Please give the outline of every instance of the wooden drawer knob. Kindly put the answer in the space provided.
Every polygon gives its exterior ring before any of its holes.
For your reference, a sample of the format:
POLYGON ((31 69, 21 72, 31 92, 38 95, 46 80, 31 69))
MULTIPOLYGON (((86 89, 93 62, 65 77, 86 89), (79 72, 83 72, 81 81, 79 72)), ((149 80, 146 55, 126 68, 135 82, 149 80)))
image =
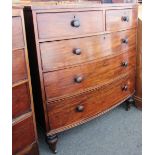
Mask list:
POLYGON ((120 64, 124 67, 127 67, 128 66, 128 62, 126 61, 124 61, 120 64))
POLYGON ((83 77, 82 76, 79 76, 75 77, 74 81, 77 83, 81 83, 83 81, 83 77))
POLYGON ((121 20, 122 18, 122 21, 127 22, 129 22, 129 17, 127 16, 122 16, 121 20))
POLYGON ((128 38, 124 38, 121 40, 123 44, 128 44, 128 38))
POLYGON ((75 19, 71 21, 71 24, 72 26, 77 28, 80 27, 80 21, 77 19, 75 19))
POLYGON ((79 48, 75 48, 73 51, 74 54, 79 55, 81 54, 81 49, 79 48))
POLYGON ((76 107, 76 111, 79 112, 83 112, 84 110, 84 106, 83 105, 79 105, 76 107))
POLYGON ((124 85, 122 88, 122 91, 127 91, 128 89, 128 85, 124 85))

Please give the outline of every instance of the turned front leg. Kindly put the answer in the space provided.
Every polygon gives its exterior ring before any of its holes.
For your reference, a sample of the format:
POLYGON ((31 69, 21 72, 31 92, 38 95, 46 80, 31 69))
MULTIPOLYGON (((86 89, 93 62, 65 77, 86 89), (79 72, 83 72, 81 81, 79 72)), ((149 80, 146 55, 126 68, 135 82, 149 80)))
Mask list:
POLYGON ((58 136, 56 135, 51 135, 47 136, 47 142, 49 146, 49 147, 54 154, 58 153, 57 152, 56 147, 58 139, 58 136))
POLYGON ((130 98, 126 101, 126 110, 128 111, 130 108, 132 103, 133 105, 135 102, 133 98, 132 97, 130 98))

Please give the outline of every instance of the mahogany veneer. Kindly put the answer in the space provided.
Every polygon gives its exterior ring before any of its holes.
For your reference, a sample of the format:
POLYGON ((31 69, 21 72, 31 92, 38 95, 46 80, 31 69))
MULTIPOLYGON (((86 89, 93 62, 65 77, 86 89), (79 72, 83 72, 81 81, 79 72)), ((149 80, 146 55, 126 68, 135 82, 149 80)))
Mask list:
POLYGON ((114 32, 114 33, 95 36, 80 38, 68 40, 64 40, 49 42, 45 42, 40 44, 40 45, 42 64, 43 71, 46 72, 51 71, 70 66, 77 65, 78 65, 87 61, 91 61, 96 59, 103 58, 107 56, 112 56, 117 54, 121 51, 123 51, 127 50, 131 48, 137 48, 135 47, 136 37, 136 29, 130 29, 132 30, 128 30, 119 32, 114 32), (128 40, 128 44, 122 42, 123 38, 128 40), (79 51, 76 50, 80 50, 80 53, 75 53, 79 51))
POLYGON ((21 17, 17 16, 14 16, 14 19, 12 21, 12 36, 14 36, 13 40, 12 41, 12 48, 15 49, 21 48, 25 46, 24 43, 24 41, 23 30, 21 17))
POLYGON ((120 79, 115 81, 115 83, 111 83, 111 82, 106 85, 102 86, 95 90, 88 92, 84 94, 78 95, 74 97, 66 98, 64 100, 49 102, 47 105, 49 120, 50 125, 50 129, 54 131, 51 132, 54 133, 58 132, 58 130, 62 130, 66 128, 66 126, 71 126, 75 124, 79 124, 80 122, 89 118, 92 116, 102 112, 110 108, 117 103, 121 102, 122 98, 126 98, 132 94, 134 90, 134 84, 135 80, 132 74, 136 74, 133 72, 131 72, 130 75, 125 76, 120 79), (128 86, 128 90, 124 90, 124 86, 128 86), (83 108, 81 111, 79 110, 80 106, 83 108), (53 129, 57 129, 57 130, 53 130, 53 129))
POLYGON ((113 31, 125 29, 135 27, 137 26, 137 9, 123 9, 119 10, 110 10, 106 11, 106 30, 109 31, 113 31))
POLYGON ((135 69, 135 59, 136 61, 135 48, 134 50, 127 52, 124 53, 116 57, 89 63, 85 65, 81 64, 75 67, 66 69, 58 70, 59 71, 45 73, 43 74, 45 91, 47 100, 51 99, 55 99, 55 97, 59 97, 67 95, 71 95, 77 93, 86 91, 86 89, 91 89, 89 88, 95 87, 99 85, 103 85, 110 81, 112 81, 114 77, 116 77, 122 74, 130 71, 135 69), (124 61, 128 63, 128 67, 123 66, 124 61), (81 82, 75 81, 79 79, 80 79, 81 77, 81 82))
POLYGON ((19 121, 13 123, 13 129, 12 127, 13 133, 12 132, 13 136, 13 140, 12 138, 13 144, 13 153, 15 154, 19 152, 28 146, 32 144, 35 140, 35 134, 33 121, 33 117, 31 116, 30 115, 27 119, 25 116, 25 119, 21 121, 17 122, 19 121))
POLYGON ((27 79, 27 72, 25 58, 25 53, 24 49, 19 49, 21 50, 14 50, 12 54, 12 62, 13 60, 12 65, 12 79, 13 83, 17 82, 21 80, 27 79))
POLYGON ((36 19, 37 17, 38 27, 38 34, 40 39, 45 39, 58 37, 69 36, 84 34, 88 34, 94 32, 102 32, 104 29, 104 20, 103 12, 101 11, 84 11, 80 12, 72 12, 54 13, 38 13, 36 19), (71 22, 75 22, 73 21, 80 21, 80 26, 77 28, 73 26, 71 26, 71 22), (54 24, 53 22, 54 20, 54 24))
POLYGON ((33 91, 38 120, 45 129, 48 143, 53 152, 56 153, 56 144, 58 139, 57 135, 58 133, 86 122, 112 109, 127 100, 127 108, 128 108, 132 100, 131 98, 135 91, 136 46, 137 18, 137 4, 117 4, 80 5, 66 5, 54 6, 46 4, 42 5, 31 4, 33 5, 25 7, 25 14, 26 26, 30 59, 31 72, 33 84, 33 91))
POLYGON ((15 118, 27 112, 31 111, 31 101, 30 97, 29 86, 27 82, 25 83, 24 83, 15 87, 13 87, 12 92, 12 117, 15 118))
POLYGON ((23 16, 23 8, 18 6, 13 6, 12 25, 12 63, 13 61, 12 68, 12 116, 13 120, 12 125, 12 154, 15 155, 24 155, 28 154, 29 155, 39 155, 38 148, 37 136, 35 120, 33 104, 32 93, 31 88, 31 84, 29 70, 28 56, 25 37, 24 19, 23 16))

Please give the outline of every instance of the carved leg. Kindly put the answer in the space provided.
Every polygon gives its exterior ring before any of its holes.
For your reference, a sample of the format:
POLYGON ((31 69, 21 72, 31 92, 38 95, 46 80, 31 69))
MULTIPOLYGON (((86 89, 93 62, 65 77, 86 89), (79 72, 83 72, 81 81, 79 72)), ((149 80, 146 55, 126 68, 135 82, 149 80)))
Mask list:
POLYGON ((56 146, 58 140, 58 136, 56 135, 51 135, 47 136, 47 142, 49 146, 49 147, 54 154, 56 154, 57 153, 56 146))
POLYGON ((135 102, 133 98, 132 97, 130 98, 126 101, 126 109, 128 112, 129 108, 130 110, 131 104, 135 104, 135 102))

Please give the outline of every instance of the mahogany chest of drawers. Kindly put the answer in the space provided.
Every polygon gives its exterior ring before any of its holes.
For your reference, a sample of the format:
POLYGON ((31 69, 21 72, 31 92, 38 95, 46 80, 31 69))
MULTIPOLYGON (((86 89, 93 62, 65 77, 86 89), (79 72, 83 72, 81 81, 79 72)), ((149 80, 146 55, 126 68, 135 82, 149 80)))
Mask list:
POLYGON ((29 70, 28 56, 26 44, 25 39, 24 18, 23 17, 23 8, 21 7, 17 7, 13 6, 12 21, 12 64, 12 116, 13 120, 12 125, 12 154, 15 155, 17 154, 22 155, 39 155, 38 149, 37 138, 36 128, 35 121, 33 105, 33 101, 32 97, 31 86, 29 70))
POLYGON ((86 122, 112 109, 130 98, 134 94, 135 88, 136 41, 137 13, 137 4, 102 4, 96 5, 67 5, 61 6, 39 5, 33 5, 25 8, 25 15, 28 44, 30 55, 30 62, 33 85, 33 90, 35 103, 37 114, 37 118, 45 129, 47 140, 51 149, 55 152, 56 150, 57 136, 58 133, 86 122))

